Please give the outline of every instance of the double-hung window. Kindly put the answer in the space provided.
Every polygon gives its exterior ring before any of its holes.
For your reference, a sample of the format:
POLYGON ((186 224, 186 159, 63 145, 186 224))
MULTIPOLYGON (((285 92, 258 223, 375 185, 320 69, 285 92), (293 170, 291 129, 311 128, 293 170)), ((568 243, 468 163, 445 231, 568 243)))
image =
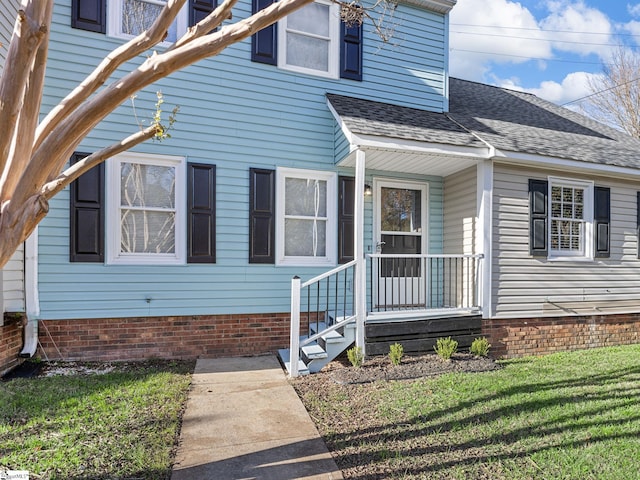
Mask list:
POLYGON ((185 220, 185 158, 131 153, 125 153, 108 160, 106 173, 107 181, 107 263, 116 264, 181 264, 185 262, 186 225, 185 220))
POLYGON ((555 178, 551 177, 549 181, 550 241, 550 257, 578 257, 593 258, 592 242, 587 240, 592 239, 593 207, 593 183, 555 178))
POLYGON ((339 47, 340 25, 339 6, 331 2, 319 0, 292 13, 280 21, 278 30, 279 38, 278 67, 301 72, 327 76, 333 78, 338 78, 338 74, 340 51, 339 47))
POLYGON ((277 264, 314 265, 330 265, 336 262, 336 197, 337 179, 335 173, 328 172, 281 168, 277 169, 277 215, 276 219, 277 229, 277 264))
MULTIPOLYGON (((151 26, 166 4, 166 0, 110 0, 108 3, 108 33, 112 36, 124 38, 130 38, 139 34, 151 26)), ((187 25, 187 9, 183 8, 169 29, 165 41, 170 43, 174 42, 186 31, 187 25)))

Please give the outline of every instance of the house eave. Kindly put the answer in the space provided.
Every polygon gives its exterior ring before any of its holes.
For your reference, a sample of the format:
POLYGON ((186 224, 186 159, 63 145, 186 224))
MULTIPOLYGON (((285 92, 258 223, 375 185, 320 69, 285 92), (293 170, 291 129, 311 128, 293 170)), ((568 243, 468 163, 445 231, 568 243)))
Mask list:
POLYGON ((582 161, 519 152, 503 151, 498 150, 493 160, 500 163, 504 163, 510 165, 517 165, 525 167, 556 169, 578 173, 590 172, 596 174, 606 175, 610 177, 625 178, 633 178, 637 179, 640 175, 640 169, 609 164, 593 163, 582 161))
POLYGON ((437 13, 448 14, 451 10, 456 4, 457 0, 400 0, 399 3, 413 6, 433 11, 437 13))

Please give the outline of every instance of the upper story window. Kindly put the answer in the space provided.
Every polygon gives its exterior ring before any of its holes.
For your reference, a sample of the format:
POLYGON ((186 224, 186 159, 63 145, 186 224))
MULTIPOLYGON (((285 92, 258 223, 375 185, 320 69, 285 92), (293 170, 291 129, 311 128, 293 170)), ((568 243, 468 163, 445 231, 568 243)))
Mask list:
POLYGON ((302 8, 287 16, 279 22, 278 55, 278 66, 282 68, 334 78, 338 78, 340 51, 339 45, 340 33, 340 25, 339 6, 333 3, 322 0, 317 1, 302 8))
MULTIPOLYGON (((166 0, 112 0, 108 2, 108 31, 109 35, 117 37, 128 38, 134 37, 150 27, 162 10, 166 3, 166 0)), ((187 26, 187 9, 183 8, 169 29, 165 42, 170 43, 176 42, 177 38, 186 32, 187 26)))
POLYGON ((107 163, 107 263, 134 264, 146 263, 161 264, 180 264, 185 262, 185 233, 186 229, 185 183, 185 163, 184 158, 126 153, 110 159, 107 163))

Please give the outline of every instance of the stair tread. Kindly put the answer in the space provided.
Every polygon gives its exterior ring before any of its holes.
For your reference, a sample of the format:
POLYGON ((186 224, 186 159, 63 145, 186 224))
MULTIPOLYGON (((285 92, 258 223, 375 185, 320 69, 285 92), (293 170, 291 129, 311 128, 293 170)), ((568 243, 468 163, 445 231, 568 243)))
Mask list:
POLYGON ((311 360, 312 359, 318 359, 327 357, 327 352, 319 345, 314 343, 314 344, 305 345, 301 349, 304 353, 307 358, 311 360))
MULTIPOLYGON (((278 354, 285 367, 286 371, 290 373, 291 372, 290 365, 290 349, 279 349, 278 354)), ((300 360, 298 362, 298 375, 307 375, 310 373, 308 368, 304 361, 300 360)))
MULTIPOLYGON (((323 339, 330 342, 333 341, 341 341, 344 337, 338 331, 333 330, 322 335, 323 339)), ((317 325, 315 323, 311 325, 311 330, 316 333, 315 327, 317 326, 319 331, 322 331, 329 327, 323 322, 321 322, 317 325)))

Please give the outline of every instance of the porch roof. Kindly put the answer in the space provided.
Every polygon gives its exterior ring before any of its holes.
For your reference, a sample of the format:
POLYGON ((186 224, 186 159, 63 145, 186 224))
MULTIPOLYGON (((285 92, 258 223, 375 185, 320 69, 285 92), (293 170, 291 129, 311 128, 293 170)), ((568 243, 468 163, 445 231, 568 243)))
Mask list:
POLYGON ((328 105, 350 144, 352 152, 337 163, 342 166, 353 166, 355 161, 355 148, 367 151, 367 168, 380 170, 445 176, 473 165, 480 159, 490 158, 491 148, 474 134, 449 117, 446 113, 439 113, 333 94, 327 94, 328 105))

